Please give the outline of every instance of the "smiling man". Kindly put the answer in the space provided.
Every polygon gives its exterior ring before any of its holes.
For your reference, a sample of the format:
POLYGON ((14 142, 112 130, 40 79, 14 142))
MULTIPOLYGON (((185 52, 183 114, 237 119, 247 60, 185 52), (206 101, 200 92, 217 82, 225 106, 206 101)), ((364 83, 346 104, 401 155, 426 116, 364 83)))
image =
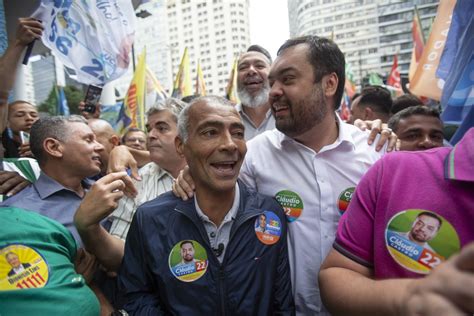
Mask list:
POLYGON ((1 204, 3 206, 14 206, 30 210, 55 220, 67 227, 72 233, 75 239, 81 244, 81 240, 73 223, 74 214, 91 184, 86 178, 99 173, 101 168, 100 154, 105 149, 96 139, 95 135, 87 124, 86 120, 79 116, 73 115, 69 117, 58 116, 42 118, 35 122, 31 129, 30 147, 39 164, 41 170, 41 174, 37 181, 1 204))
POLYGON ((195 100, 180 114, 178 122, 179 136, 176 140, 177 151, 187 160, 190 172, 195 180, 196 197, 184 202, 169 192, 141 206, 136 213, 127 238, 124 257, 119 276, 119 282, 125 298, 125 309, 132 314, 156 314, 160 311, 171 314, 194 315, 216 314, 263 315, 290 315, 294 313, 289 274, 289 267, 286 240, 286 225, 283 211, 276 201, 248 190, 245 185, 236 181, 246 152, 244 136, 244 126, 238 113, 228 101, 219 97, 202 97, 195 100), (191 240, 195 265, 180 266, 183 245, 187 246, 191 240), (263 238, 255 229, 261 213, 269 218, 268 232, 263 238))
POLYGON ((275 128, 275 122, 270 110, 270 106, 268 102, 268 96, 270 89, 268 77, 272 60, 270 55, 266 49, 258 45, 251 45, 246 52, 241 55, 238 62, 237 75, 238 95, 241 102, 235 106, 241 116, 243 124, 245 125, 245 139, 248 140, 265 131, 270 130, 275 128))

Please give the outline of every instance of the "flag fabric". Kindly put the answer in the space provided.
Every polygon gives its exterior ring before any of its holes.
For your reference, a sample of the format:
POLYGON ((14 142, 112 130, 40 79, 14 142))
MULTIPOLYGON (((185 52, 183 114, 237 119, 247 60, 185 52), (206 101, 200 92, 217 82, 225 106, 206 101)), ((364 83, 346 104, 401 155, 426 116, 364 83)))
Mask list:
POLYGON ((122 133, 127 129, 131 127, 136 127, 145 130, 145 108, 144 99, 146 91, 146 52, 145 48, 138 60, 138 63, 130 85, 124 99, 117 123, 117 128, 120 133, 122 133))
POLYGON ((411 81, 414 76, 418 63, 422 55, 425 44, 425 40, 421 23, 418 10, 415 5, 413 14, 412 31, 413 45, 411 61, 409 69, 409 80, 411 81))
POLYGON ((43 32, 42 43, 56 53, 59 58, 66 66, 75 70, 77 74, 78 81, 87 84, 102 85, 119 77, 127 71, 130 60, 130 53, 134 38, 135 14, 131 0, 92 0, 84 1, 76 0, 60 1, 42 0, 39 8, 32 16, 42 21, 45 28, 43 32))
POLYGON ((474 18, 472 14, 474 7, 474 2, 471 0, 458 0, 453 11, 452 18, 451 27, 448 34, 447 44, 443 52, 437 74, 445 80, 441 98, 441 103, 443 110, 441 117, 445 123, 449 123, 460 124, 459 128, 450 140, 452 144, 457 143, 468 129, 474 126, 474 75, 474 34, 474 18))
POLYGON ((175 79, 173 88, 172 97, 180 99, 186 96, 192 95, 192 85, 190 71, 188 52, 188 48, 186 47, 183 54, 179 68, 178 72, 175 79))
POLYGON ((401 79, 398 64, 398 59, 397 55, 394 55, 392 69, 391 67, 391 71, 387 80, 387 86, 393 88, 389 90, 396 96, 399 96, 403 94, 402 88, 401 85, 401 79))
POLYGON ((70 115, 70 111, 69 108, 65 94, 64 89, 62 86, 56 86, 57 100, 57 114, 59 115, 68 116, 70 115))
POLYGON ((345 93, 350 97, 348 98, 352 98, 356 91, 356 87, 354 79, 354 76, 351 65, 346 63, 345 66, 345 78, 346 76, 345 85, 345 93))
POLYGON ((166 92, 163 88, 158 80, 150 69, 146 65, 146 81, 145 106, 145 113, 157 102, 167 100, 168 96, 166 92))
POLYGON ((436 77, 436 71, 438 67, 441 54, 442 54, 452 19, 452 14, 456 1, 457 0, 441 0, 439 4, 437 14, 433 24, 432 29, 413 77, 410 81, 409 88, 412 93, 418 96, 424 96, 439 101, 441 97, 441 93, 444 81, 436 77))
POLYGON ((205 96, 206 94, 206 86, 200 64, 200 60, 198 60, 197 68, 196 73, 195 91, 195 95, 205 96))
POLYGON ((230 75, 226 89, 226 97, 231 103, 236 104, 240 103, 239 97, 238 96, 237 77, 238 57, 234 58, 234 62, 231 70, 230 75))
POLYGON ((377 85, 381 86, 384 85, 382 78, 376 73, 371 73, 369 76, 369 84, 372 85, 377 85))

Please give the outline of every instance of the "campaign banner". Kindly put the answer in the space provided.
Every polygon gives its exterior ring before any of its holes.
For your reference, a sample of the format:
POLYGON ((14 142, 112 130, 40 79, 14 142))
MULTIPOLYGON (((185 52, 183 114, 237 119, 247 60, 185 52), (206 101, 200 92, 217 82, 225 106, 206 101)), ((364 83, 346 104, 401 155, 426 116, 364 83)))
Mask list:
POLYGON ((125 73, 129 66, 131 47, 133 43, 135 28, 135 13, 132 6, 132 2, 128 0, 91 0, 87 1, 71 0, 42 0, 40 6, 32 16, 42 21, 45 28, 42 37, 43 44, 51 49, 66 66, 75 70, 77 74, 77 80, 85 84, 102 85, 119 77, 125 73))

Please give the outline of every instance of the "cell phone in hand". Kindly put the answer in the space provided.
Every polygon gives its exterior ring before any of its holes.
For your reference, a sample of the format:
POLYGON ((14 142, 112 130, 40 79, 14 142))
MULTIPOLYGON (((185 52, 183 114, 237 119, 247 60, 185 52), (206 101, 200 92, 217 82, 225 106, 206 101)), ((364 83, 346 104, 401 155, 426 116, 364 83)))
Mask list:
POLYGON ((28 144, 30 141, 30 134, 26 132, 22 131, 19 132, 21 141, 22 144, 28 144))
POLYGON ((86 94, 84 102, 85 104, 84 111, 91 113, 94 113, 96 110, 96 105, 97 105, 99 101, 101 96, 102 88, 97 86, 91 85, 89 85, 86 94))

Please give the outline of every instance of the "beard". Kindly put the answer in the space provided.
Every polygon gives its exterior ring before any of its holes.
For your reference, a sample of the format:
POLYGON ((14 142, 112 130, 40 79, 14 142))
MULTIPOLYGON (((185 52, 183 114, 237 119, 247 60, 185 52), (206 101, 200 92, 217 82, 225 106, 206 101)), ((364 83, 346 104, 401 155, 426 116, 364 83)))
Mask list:
POLYGON ((302 99, 293 103, 287 100, 286 101, 290 113, 285 117, 275 117, 275 125, 278 130, 288 136, 294 138, 306 132, 318 124, 322 122, 329 112, 326 105, 326 99, 320 84, 314 86, 313 90, 310 97, 302 99))
POLYGON ((252 108, 255 108, 263 105, 267 103, 270 91, 270 87, 268 81, 265 81, 262 88, 260 92, 259 92, 254 96, 250 95, 245 88, 246 87, 240 88, 238 90, 238 95, 242 105, 252 108))

